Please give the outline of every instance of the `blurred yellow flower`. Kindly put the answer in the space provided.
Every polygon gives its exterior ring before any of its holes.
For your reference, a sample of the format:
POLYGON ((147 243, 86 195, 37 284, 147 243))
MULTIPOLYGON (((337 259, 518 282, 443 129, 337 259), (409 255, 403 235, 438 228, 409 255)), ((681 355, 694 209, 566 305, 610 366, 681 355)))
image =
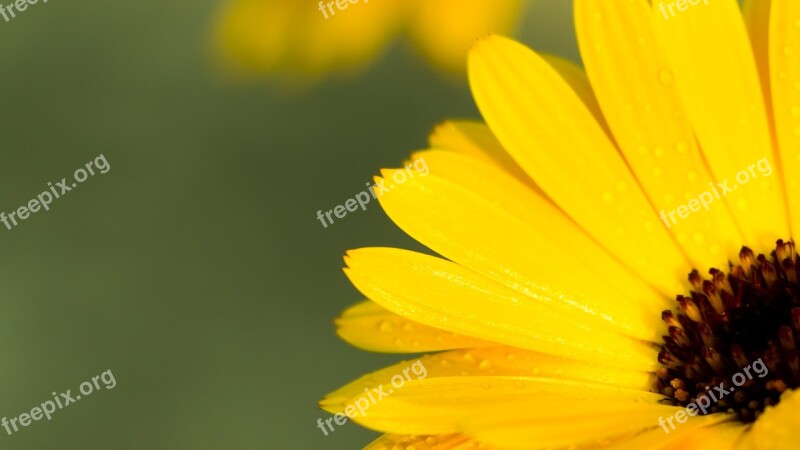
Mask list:
POLYGON ((236 72, 262 74, 278 74, 286 77, 314 79, 335 72, 352 72, 374 60, 388 45, 397 34, 405 31, 419 50, 437 68, 447 72, 463 73, 466 51, 475 38, 490 32, 511 33, 523 8, 524 0, 371 0, 306 1, 290 0, 229 0, 223 8, 215 33, 215 45, 226 66, 236 72))

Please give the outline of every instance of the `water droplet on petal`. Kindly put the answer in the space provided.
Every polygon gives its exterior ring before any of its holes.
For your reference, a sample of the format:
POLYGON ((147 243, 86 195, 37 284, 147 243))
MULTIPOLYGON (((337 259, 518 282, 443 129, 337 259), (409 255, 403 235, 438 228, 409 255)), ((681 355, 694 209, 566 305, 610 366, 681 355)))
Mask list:
POLYGON ((479 364, 479 368, 482 370, 488 370, 492 368, 492 366, 491 362, 487 360, 484 360, 479 364))
POLYGON ((383 333, 391 333, 394 329, 394 325, 392 322, 388 321, 381 321, 379 325, 379 331, 383 333))

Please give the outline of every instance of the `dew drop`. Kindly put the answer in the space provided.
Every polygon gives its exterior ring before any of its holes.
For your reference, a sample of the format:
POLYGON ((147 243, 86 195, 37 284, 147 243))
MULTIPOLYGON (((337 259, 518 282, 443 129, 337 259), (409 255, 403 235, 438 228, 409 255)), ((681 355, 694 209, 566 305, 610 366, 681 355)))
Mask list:
POLYGON ((687 178, 689 182, 694 183, 698 181, 699 176, 696 171, 691 171, 687 173, 687 178))
POLYGON ((654 176, 658 177, 663 175, 663 170, 661 167, 657 166, 653 168, 652 171, 653 176, 654 176))
POLYGON ((676 151, 680 154, 685 154, 687 153, 689 148, 688 144, 684 141, 683 142, 682 140, 677 142, 676 147, 676 151))
POLYGON ((492 367, 492 363, 487 360, 483 360, 479 365, 479 367, 480 369, 485 371, 491 369, 492 367))
POLYGON ((613 202, 614 198, 613 194, 611 192, 607 191, 602 194, 602 198, 605 203, 609 203, 613 202))
POLYGON ((413 323, 409 322, 408 322, 403 325, 403 331, 409 333, 411 333, 415 331, 415 327, 413 323))
POLYGON ((657 158, 661 158, 665 155, 665 151, 664 148, 659 146, 654 149, 654 154, 657 158))
POLYGON ((392 322, 388 321, 381 321, 379 325, 379 331, 383 333, 390 333, 394 331, 394 325, 392 322))

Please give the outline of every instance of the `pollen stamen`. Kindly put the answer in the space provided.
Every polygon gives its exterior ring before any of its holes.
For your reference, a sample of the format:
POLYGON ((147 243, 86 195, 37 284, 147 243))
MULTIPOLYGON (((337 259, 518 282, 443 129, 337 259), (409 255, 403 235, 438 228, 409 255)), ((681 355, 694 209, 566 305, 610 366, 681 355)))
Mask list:
POLYGON ((709 269, 707 280, 695 269, 689 275, 688 280, 692 288, 689 295, 676 295, 677 313, 667 310, 662 312, 662 319, 668 326, 668 335, 664 337, 658 359, 664 366, 657 371, 657 388, 669 404, 685 406, 710 393, 713 387, 723 383, 726 388, 733 388, 732 377, 740 373, 752 373, 725 398, 717 398, 707 413, 725 411, 737 414, 739 420, 746 423, 756 420, 766 406, 778 404, 782 392, 800 386, 800 289, 798 269, 800 265, 794 242, 779 240, 769 256, 756 253, 744 246, 739 253, 739 264, 732 266, 727 274, 716 268, 709 269))

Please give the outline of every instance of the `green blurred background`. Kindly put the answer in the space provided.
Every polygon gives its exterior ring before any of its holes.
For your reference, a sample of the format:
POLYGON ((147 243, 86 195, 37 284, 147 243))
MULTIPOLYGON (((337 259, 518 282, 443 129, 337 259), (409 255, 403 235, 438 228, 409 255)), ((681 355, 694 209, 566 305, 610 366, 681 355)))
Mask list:
MULTIPOLYGON (((222 77, 210 54, 210 33, 219 6, 215 0, 176 2, 149 0, 52 0, 32 6, 8 24, 0 20, 0 210, 9 213, 101 153, 112 166, 108 174, 95 176, 13 230, 0 229, 0 353, 0 416, 15 417, 52 397, 110 368, 118 381, 115 389, 98 392, 10 436, 0 429, 0 449, 358 449, 377 435, 348 422, 326 438, 316 426, 317 417, 329 417, 315 406, 323 395, 369 371, 398 360, 402 356, 370 354, 350 347, 336 338, 332 321, 341 310, 362 298, 341 273, 342 255, 347 249, 373 245, 415 247, 374 204, 324 229, 314 215, 355 195, 380 167, 395 166, 413 150, 423 148, 430 127, 448 117, 478 117, 466 84, 435 74, 401 42, 357 78, 330 81, 304 92, 288 92, 265 81, 234 85, 222 77)), ((519 38, 533 47, 577 59, 569 0, 538 0, 525 17, 519 38)))

